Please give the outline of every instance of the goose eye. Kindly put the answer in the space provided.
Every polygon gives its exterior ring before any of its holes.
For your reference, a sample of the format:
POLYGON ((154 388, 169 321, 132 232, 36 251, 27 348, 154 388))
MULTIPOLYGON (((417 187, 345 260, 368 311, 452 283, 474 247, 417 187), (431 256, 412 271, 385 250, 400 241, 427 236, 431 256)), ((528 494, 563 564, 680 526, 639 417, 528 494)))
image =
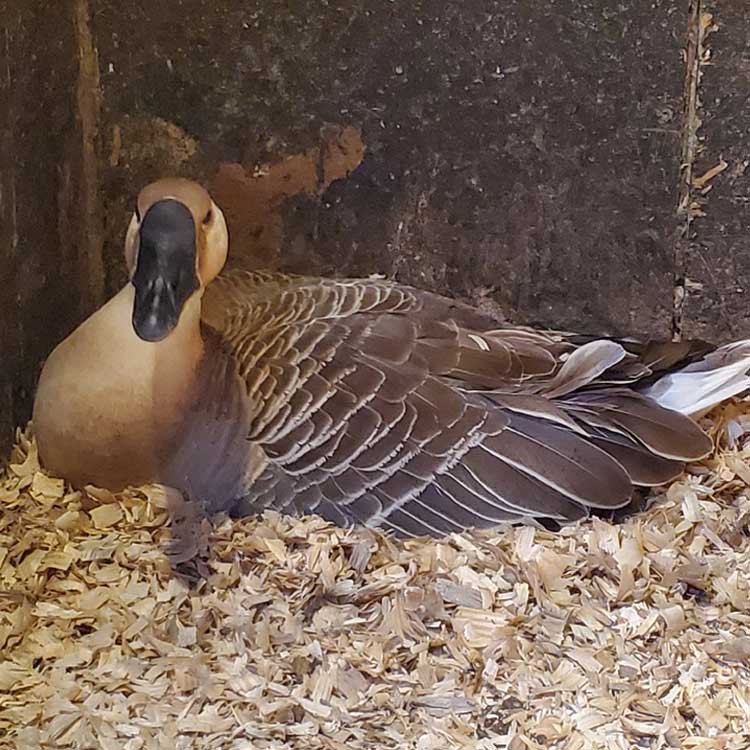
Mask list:
POLYGON ((209 210, 205 216, 202 223, 206 226, 210 222, 213 216, 213 214, 212 209, 209 209, 209 210))

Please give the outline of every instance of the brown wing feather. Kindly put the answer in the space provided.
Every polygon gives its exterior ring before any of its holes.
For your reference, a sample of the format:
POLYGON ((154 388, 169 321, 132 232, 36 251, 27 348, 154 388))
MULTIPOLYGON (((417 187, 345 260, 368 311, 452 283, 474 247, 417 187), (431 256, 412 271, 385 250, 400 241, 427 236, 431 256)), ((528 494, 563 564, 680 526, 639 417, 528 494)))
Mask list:
POLYGON ((269 459, 264 471, 247 490, 242 506, 245 512, 270 507, 293 513, 316 512, 336 523, 379 525, 400 534, 443 534, 468 528, 541 518, 569 521, 584 517, 591 508, 616 508, 628 503, 634 484, 651 484, 674 477, 684 462, 705 454, 711 443, 694 422, 622 387, 602 384, 627 382, 651 373, 639 353, 663 362, 669 352, 645 348, 640 351, 613 341, 574 342, 564 334, 517 329, 474 329, 460 326, 450 314, 454 304, 446 300, 442 312, 435 296, 380 281, 337 281, 241 272, 223 280, 207 304, 206 323, 218 329, 233 353, 247 388, 251 426, 248 437, 269 459))

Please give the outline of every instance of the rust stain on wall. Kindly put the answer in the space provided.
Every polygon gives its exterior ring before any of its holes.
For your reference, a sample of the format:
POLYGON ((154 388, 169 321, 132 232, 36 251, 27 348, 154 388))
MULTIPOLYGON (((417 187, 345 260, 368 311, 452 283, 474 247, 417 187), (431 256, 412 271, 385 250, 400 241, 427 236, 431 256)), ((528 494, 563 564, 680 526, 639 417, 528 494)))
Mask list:
POLYGON ((234 264, 252 267, 272 267, 277 266, 283 231, 282 208, 285 201, 296 195, 320 196, 332 182, 346 177, 361 163, 366 149, 358 129, 352 127, 329 126, 321 130, 321 144, 302 153, 289 156, 276 163, 259 165, 250 170, 237 163, 222 163, 209 183, 209 189, 224 212, 229 226, 232 248, 232 260, 234 264))

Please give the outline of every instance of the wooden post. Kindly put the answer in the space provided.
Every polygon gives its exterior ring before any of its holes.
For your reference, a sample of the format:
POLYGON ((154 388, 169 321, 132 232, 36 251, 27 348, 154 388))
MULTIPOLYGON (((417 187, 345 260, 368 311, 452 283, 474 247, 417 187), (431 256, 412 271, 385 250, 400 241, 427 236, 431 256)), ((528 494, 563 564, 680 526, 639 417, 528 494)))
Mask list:
POLYGON ((2 3, 3 33, 0 37, 0 306, 0 448, 7 449, 15 427, 28 421, 39 367, 51 349, 103 300, 103 279, 96 199, 96 78, 91 75, 91 45, 86 38, 87 15, 81 11, 81 0, 50 3, 45 0, 6 0, 2 3))

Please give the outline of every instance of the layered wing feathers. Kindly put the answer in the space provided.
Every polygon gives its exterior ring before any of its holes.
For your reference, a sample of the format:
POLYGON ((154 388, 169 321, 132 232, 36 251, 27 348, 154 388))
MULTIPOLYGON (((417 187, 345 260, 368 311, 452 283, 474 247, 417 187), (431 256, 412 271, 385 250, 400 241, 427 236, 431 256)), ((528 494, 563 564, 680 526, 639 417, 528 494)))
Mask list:
POLYGON ((400 534, 439 535, 472 527, 543 518, 568 521, 584 517, 591 508, 616 508, 628 503, 634 484, 654 485, 675 477, 685 461, 699 458, 710 450, 710 441, 692 421, 623 386, 651 374, 648 365, 617 342, 602 339, 576 343, 564 335, 520 329, 474 330, 457 323, 448 302, 442 317, 432 295, 425 306, 418 291, 379 281, 339 281, 239 272, 223 278, 207 300, 205 321, 219 332, 235 357, 251 410, 250 442, 261 446, 269 462, 247 492, 243 509, 254 512, 268 506, 290 513, 318 513, 336 523, 378 525, 400 534))

